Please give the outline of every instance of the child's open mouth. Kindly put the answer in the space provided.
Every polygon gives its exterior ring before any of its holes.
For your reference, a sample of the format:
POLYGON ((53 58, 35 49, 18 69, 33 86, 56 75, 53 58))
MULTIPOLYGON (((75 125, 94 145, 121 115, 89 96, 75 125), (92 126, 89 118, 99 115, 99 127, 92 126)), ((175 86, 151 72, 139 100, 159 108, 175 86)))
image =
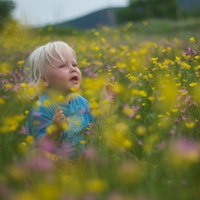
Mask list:
POLYGON ((79 82, 78 81, 78 76, 74 76, 69 80, 75 83, 79 82))

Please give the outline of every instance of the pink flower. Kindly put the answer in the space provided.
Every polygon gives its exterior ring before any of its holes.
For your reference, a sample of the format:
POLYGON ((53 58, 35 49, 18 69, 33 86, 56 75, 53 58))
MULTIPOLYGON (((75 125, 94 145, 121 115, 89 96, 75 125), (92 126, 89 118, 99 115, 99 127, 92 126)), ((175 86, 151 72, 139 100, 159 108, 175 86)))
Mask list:
POLYGON ((185 55, 197 55, 197 52, 192 49, 189 47, 185 49, 187 50, 182 53, 185 55))
POLYGON ((143 144, 144 143, 140 140, 138 140, 138 144, 142 146, 143 144))
POLYGON ((17 83, 17 85, 16 83, 12 89, 12 91, 16 92, 21 88, 20 84, 17 83))
POLYGON ((27 134, 28 133, 28 129, 24 126, 22 126, 20 133, 21 134, 27 134))
POLYGON ((174 128, 173 130, 172 128, 170 131, 170 134, 174 134, 175 132, 174 128))
POLYGON ((37 117, 41 116, 41 113, 37 111, 36 111, 32 114, 37 117))

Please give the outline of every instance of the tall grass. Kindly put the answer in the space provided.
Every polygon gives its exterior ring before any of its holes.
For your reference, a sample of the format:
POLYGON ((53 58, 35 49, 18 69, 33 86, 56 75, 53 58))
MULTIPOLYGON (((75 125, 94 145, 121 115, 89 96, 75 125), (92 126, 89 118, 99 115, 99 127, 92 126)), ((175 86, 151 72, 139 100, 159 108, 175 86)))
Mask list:
POLYGON ((196 200, 200 198, 200 150, 199 121, 200 85, 199 78, 200 68, 199 45, 200 37, 197 30, 199 26, 199 18, 188 21, 165 21, 156 20, 134 23, 129 23, 123 26, 113 29, 106 27, 84 31, 70 31, 69 35, 59 34, 59 30, 55 30, 50 27, 45 29, 41 35, 41 30, 23 30, 17 27, 9 27, 0 35, 0 78, 1 82, 0 99, 0 132, 1 136, 0 145, 0 193, 1 199, 31 199, 53 200, 62 199, 128 199, 168 200, 175 199, 185 200, 192 199, 196 200), (75 163, 57 160, 56 156, 48 154, 43 157, 35 157, 30 154, 32 138, 27 136, 23 128, 25 124, 27 115, 34 101, 25 99, 23 90, 28 90, 26 83, 27 71, 24 61, 35 47, 55 40, 63 40, 73 47, 77 54, 79 66, 83 74, 83 82, 80 93, 90 101, 94 113, 98 119, 93 128, 92 133, 87 136, 88 155, 85 161, 80 160, 75 163), (107 113, 107 104, 103 105, 104 111, 103 118, 99 113, 98 107, 100 91, 106 81, 114 83, 118 94, 111 106, 111 112, 107 113))

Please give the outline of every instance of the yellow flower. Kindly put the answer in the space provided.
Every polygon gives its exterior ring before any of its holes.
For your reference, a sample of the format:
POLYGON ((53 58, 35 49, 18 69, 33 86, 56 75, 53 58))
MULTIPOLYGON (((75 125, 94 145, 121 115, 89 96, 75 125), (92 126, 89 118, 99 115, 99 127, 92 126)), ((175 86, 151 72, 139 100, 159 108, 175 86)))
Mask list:
POLYGON ((189 86, 192 87, 196 86, 197 84, 197 82, 192 82, 194 83, 190 83, 189 86))
POLYGON ((86 144, 86 141, 85 140, 81 140, 80 143, 82 144, 86 144))
POLYGON ((155 99, 153 98, 155 97, 152 96, 148 97, 149 102, 150 101, 153 101, 155 99))
POLYGON ((30 143, 28 144, 33 144, 34 143, 34 139, 33 136, 27 136, 26 138, 26 142, 30 143))
POLYGON ((141 116, 140 115, 136 115, 136 117, 135 118, 139 120, 140 118, 141 120, 141 116))
POLYGON ((97 102, 95 101, 94 101, 90 104, 90 108, 93 109, 97 109, 99 106, 97 102))
POLYGON ((150 78, 153 78, 153 75, 152 74, 148 74, 149 79, 150 78))
POLYGON ((146 128, 145 127, 140 125, 140 126, 137 127, 136 132, 139 136, 143 136, 146 132, 146 128))
POLYGON ((126 148, 130 148, 132 146, 132 142, 130 140, 126 139, 125 139, 122 144, 124 148, 125 147, 126 148))
POLYGON ((156 58, 151 58, 151 60, 154 64, 158 59, 158 57, 154 57, 156 58))
POLYGON ((105 39, 105 38, 102 37, 101 40, 103 42, 107 41, 105 39))
POLYGON ((11 69, 10 65, 7 65, 9 64, 5 62, 1 64, 0 65, 0 73, 2 73, 7 74, 11 69))
POLYGON ((63 101, 64 98, 63 95, 59 95, 57 98, 58 103, 59 102, 63 101))
POLYGON ((107 186, 106 182, 102 180, 98 179, 94 179, 87 182, 87 188, 89 192, 96 193, 100 193, 104 191, 105 191, 105 190, 107 186))
POLYGON ((195 125, 195 123, 193 122, 186 122, 186 127, 189 128, 193 128, 195 125))
POLYGON ((7 89, 12 89, 13 87, 13 85, 9 83, 5 84, 4 83, 4 87, 7 89))
POLYGON ((5 100, 4 99, 0 97, 0 104, 4 104, 5 102, 5 100))
POLYGON ((44 106, 47 107, 51 105, 51 104, 50 100, 46 99, 48 100, 44 100, 44 106))
POLYGON ((49 125, 46 129, 46 131, 48 134, 52 134, 52 133, 57 131, 58 129, 58 127, 54 124, 49 125))
POLYGON ((26 109, 25 114, 28 115, 29 113, 28 109, 27 111, 26 109))
POLYGON ((194 41, 195 43, 195 41, 194 37, 190 37, 189 41, 193 43, 194 41))
POLYGON ((171 111, 175 113, 176 112, 178 112, 178 109, 176 108, 172 109, 171 111))
POLYGON ((23 60, 19 61, 18 61, 17 65, 22 65, 26 62, 23 60))
POLYGON ((73 87, 69 89, 73 92, 77 92, 78 90, 78 88, 77 87, 73 87))
POLYGON ((32 98, 35 94, 35 89, 33 87, 29 87, 27 93, 28 91, 28 96, 29 94, 32 98))
POLYGON ((23 88, 27 88, 28 86, 28 84, 26 83, 22 83, 19 85, 23 88))

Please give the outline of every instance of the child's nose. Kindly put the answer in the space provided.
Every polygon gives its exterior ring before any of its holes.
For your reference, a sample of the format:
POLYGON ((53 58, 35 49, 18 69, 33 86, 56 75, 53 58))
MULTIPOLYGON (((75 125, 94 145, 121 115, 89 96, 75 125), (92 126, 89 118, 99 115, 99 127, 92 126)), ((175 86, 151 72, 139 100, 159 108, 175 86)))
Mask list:
POLYGON ((76 67, 75 67, 72 65, 70 65, 70 71, 73 71, 71 72, 76 71, 76 67))

